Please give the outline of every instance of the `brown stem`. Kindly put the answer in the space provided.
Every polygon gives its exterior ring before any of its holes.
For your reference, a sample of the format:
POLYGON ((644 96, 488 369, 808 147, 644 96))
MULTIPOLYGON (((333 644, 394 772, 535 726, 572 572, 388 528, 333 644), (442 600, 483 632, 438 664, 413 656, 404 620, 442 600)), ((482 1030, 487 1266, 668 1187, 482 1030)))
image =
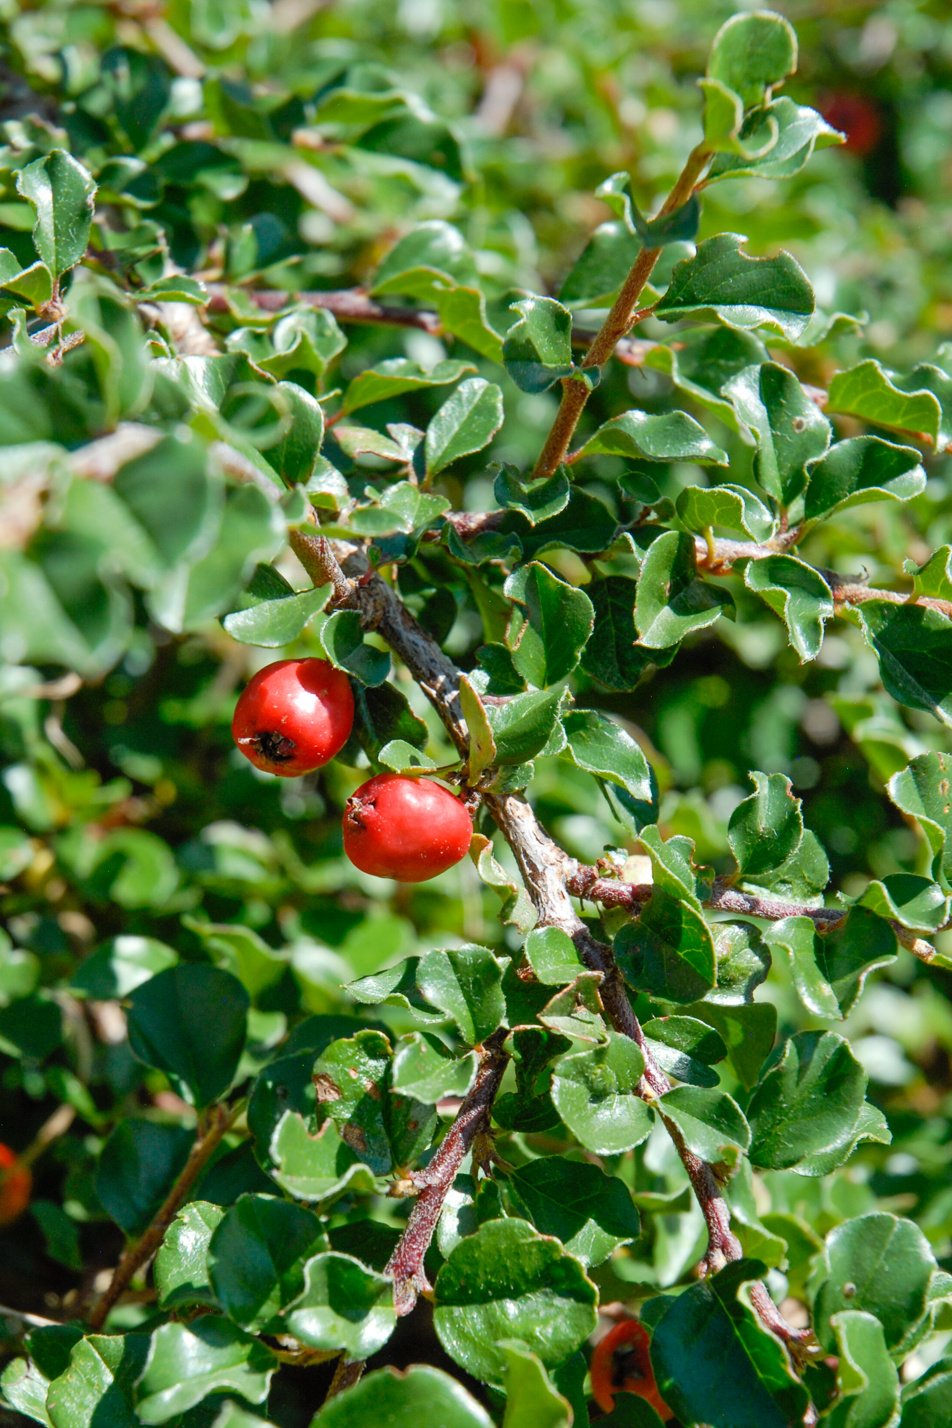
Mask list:
POLYGON ((444 1203, 464 1159, 478 1135, 488 1130, 491 1109, 510 1058, 502 1048, 508 1031, 504 1027, 488 1038, 483 1047, 476 1079, 432 1160, 423 1172, 414 1178, 423 1186, 385 1271, 393 1279, 395 1308, 399 1317, 410 1313, 416 1304, 417 1296, 430 1288, 425 1274, 424 1259, 430 1244, 444 1203))
POLYGON ((127 1246, 118 1263, 109 1284, 89 1313, 88 1322, 91 1332, 98 1332, 103 1326, 110 1311, 118 1301, 135 1274, 157 1251, 169 1226, 178 1210, 188 1196, 200 1174, 236 1117, 237 1112, 220 1105, 211 1109, 211 1124, 204 1133, 199 1132, 186 1163, 165 1200, 148 1227, 139 1238, 127 1246))
MULTIPOLYGON (((610 358, 618 343, 627 335, 636 317, 638 301, 662 251, 657 248, 640 251, 608 315, 585 354, 580 365, 584 369, 599 368, 610 358)), ((533 472, 536 478, 550 476, 565 459, 580 417, 586 405, 590 390, 587 384, 575 378, 567 378, 562 380, 562 394, 558 411, 533 472)), ((710 152, 699 144, 690 154, 682 172, 662 206, 658 216, 665 216, 680 207, 690 199, 710 157, 710 152)))
MULTIPOLYGON (((418 329, 438 336, 442 329, 438 314, 431 311, 378 304, 361 289, 293 292, 240 288, 236 290, 262 311, 277 312, 286 307, 298 304, 328 311, 345 323, 384 325, 418 329)), ((208 311, 216 314, 229 312, 229 288, 213 284, 209 289, 208 311)))

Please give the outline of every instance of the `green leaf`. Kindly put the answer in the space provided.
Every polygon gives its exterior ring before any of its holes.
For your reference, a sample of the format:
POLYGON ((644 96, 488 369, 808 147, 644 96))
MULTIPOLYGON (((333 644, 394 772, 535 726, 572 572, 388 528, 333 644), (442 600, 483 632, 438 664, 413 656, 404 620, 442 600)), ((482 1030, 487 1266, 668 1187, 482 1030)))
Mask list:
POLYGON ((633 737, 614 720, 593 710, 574 710, 563 718, 563 725, 568 743, 568 753, 575 765, 621 788, 638 804, 643 805, 644 821, 649 821, 656 811, 657 793, 652 769, 642 749, 633 737))
POLYGON ((567 1251, 591 1268, 601 1264, 620 1246, 636 1239, 639 1233, 639 1216, 627 1187, 619 1178, 607 1175, 597 1165, 550 1155, 539 1158, 513 1170, 506 1183, 506 1189, 520 1213, 530 1220, 540 1233, 553 1236, 564 1244, 567 1251))
POLYGON ((730 817, 728 841, 741 875, 755 876, 775 869, 795 853, 802 839, 803 829, 800 801, 792 795, 790 779, 780 774, 767 775, 753 770, 749 775, 756 791, 737 806, 730 817))
POLYGON ((773 87, 780 84, 796 70, 798 57, 796 33, 790 23, 780 15, 769 11, 758 11, 750 14, 733 16, 720 28, 713 41, 707 71, 708 75, 739 95, 748 108, 760 103, 773 87))
POLYGON ((269 1348, 222 1317, 201 1317, 190 1324, 168 1323, 161 1325, 153 1334, 147 1363, 139 1381, 137 1410, 141 1423, 148 1425, 163 1423, 204 1401, 208 1395, 230 1391, 253 1404, 263 1403, 267 1395, 272 1374, 278 1365, 269 1348))
POLYGON ((748 562, 744 573, 745 585, 784 619, 791 644, 802 662, 815 659, 820 652, 826 621, 834 615, 833 597, 829 586, 821 574, 795 557, 788 555, 776 555, 748 562))
POLYGON ((137 987, 158 973, 176 964, 178 957, 172 948, 155 939, 126 933, 107 941, 82 963, 75 973, 71 985, 74 991, 98 1000, 123 999, 137 987))
POLYGON ((862 603, 857 612, 864 635, 878 657, 883 683, 888 693, 900 703, 908 707, 927 710, 945 725, 952 725, 952 619, 934 608, 874 600, 862 603))
POLYGON ((593 607, 586 594, 560 579, 539 562, 533 562, 519 567, 507 580, 503 592, 514 605, 507 632, 507 642, 515 668, 528 682, 541 689, 560 681, 573 671, 592 630, 594 617, 593 607))
POLYGON ((427 369, 405 357, 395 357, 384 361, 359 373, 346 388, 341 407, 342 413, 351 413, 359 409, 406 393, 455 383, 463 376, 474 371, 476 367, 470 362, 444 359, 427 369))
POLYGON ((135 1118, 121 1121, 111 1133, 101 1153, 95 1179, 96 1193, 106 1212, 130 1236, 141 1235, 164 1202, 174 1182, 184 1167, 193 1143, 193 1136, 184 1125, 172 1125, 135 1118))
POLYGON ((525 957, 537 980, 543 985, 564 985, 574 981, 585 969, 575 945, 567 933, 556 927, 539 927, 529 932, 525 945, 525 957))
POLYGON ((934 881, 917 875, 900 873, 888 875, 882 880, 874 880, 867 887, 860 900, 862 906, 869 908, 880 917, 897 921, 904 927, 933 935, 948 921, 950 899, 934 881))
POLYGON ((824 1415, 824 1422, 835 1428, 891 1428, 898 1422, 899 1398, 899 1375, 886 1350, 882 1326, 872 1315, 851 1307, 835 1315, 833 1325, 838 1365, 839 1398, 824 1415))
MULTIPOLYGON (((716 154, 706 177, 707 184, 734 177, 752 177, 775 179, 792 177, 803 169, 816 149, 842 143, 842 136, 814 109, 799 105, 785 96, 750 113, 739 129, 724 135, 724 141, 716 146, 728 151, 716 154)), ((713 81, 702 82, 706 100, 718 101, 709 93, 713 81)), ((725 105, 722 120, 730 118, 725 105)))
POLYGON ((495 957, 488 949, 478 946, 463 947, 425 953, 420 959, 417 974, 417 987, 428 1003, 452 1018, 467 1045, 478 1045, 494 1030, 505 1023, 505 1000, 502 988, 502 979, 508 959, 495 957))
POLYGON ((208 1248, 208 1273, 214 1296, 226 1315, 243 1328, 261 1333, 278 1333, 282 1326, 281 1311, 304 1290, 304 1261, 326 1243, 321 1223, 312 1211, 275 1197, 247 1193, 230 1206, 213 1233, 208 1248))
POLYGON ((441 406, 427 427, 424 450, 427 474, 432 477, 463 457, 479 451, 488 445, 503 423, 503 402, 501 388, 480 378, 470 378, 463 382, 441 406))
POLYGON ((511 305, 520 316, 508 333, 503 344, 503 358, 506 368, 516 385, 525 392, 536 393, 545 391, 560 379, 571 375, 574 370, 571 339, 572 321, 569 310, 553 298, 531 296, 511 305))
POLYGON ((895 806, 918 822, 933 854, 933 869, 947 890, 952 890, 952 799, 949 792, 952 787, 952 758, 943 752, 931 752, 915 757, 902 772, 897 773, 888 781, 887 790, 895 806))
POLYGON ((391 665, 389 653, 366 641, 359 613, 354 610, 337 610, 327 617, 320 630, 321 644, 328 659, 336 666, 369 686, 382 684, 390 677, 391 665))
POLYGON ((363 1359, 378 1351, 387 1341, 396 1326, 396 1313, 393 1302, 393 1284, 391 1279, 368 1269, 352 1256, 336 1253, 322 1253, 311 1258, 305 1268, 305 1288, 285 1316, 288 1329, 301 1342, 315 1348, 342 1351, 354 1359, 363 1359))
MULTIPOLYGON (((818 969, 829 985, 836 1000, 838 1010, 832 1014, 844 1016, 854 1007, 870 971, 889 965, 897 959, 897 944, 894 930, 881 918, 861 907, 854 906, 850 909, 844 922, 820 935, 815 935, 815 955, 818 969)), ((894 875, 902 880, 905 875, 894 875)))
POLYGON ((275 385, 272 395, 284 432, 280 439, 266 450, 268 462, 288 485, 307 483, 316 470, 324 434, 324 420, 322 408, 316 399, 300 385, 290 381, 282 381, 275 385))
POLYGON ((594 307, 607 306, 612 302, 628 274, 641 248, 640 241, 625 221, 608 221, 598 226, 592 233, 583 249, 566 276, 559 293, 560 302, 580 307, 594 307))
POLYGON ((248 994, 238 980, 229 973, 203 964, 184 964, 165 970, 138 987, 131 996, 128 1023, 130 1048, 141 1061, 164 1071, 196 1107, 206 1107, 225 1093, 235 1077, 247 1035, 248 994))
POLYGON ((707 488, 694 486, 683 488, 676 502, 677 515, 684 526, 690 533, 701 533, 710 527, 735 531, 756 541, 767 541, 773 533, 775 524, 774 517, 758 496, 742 487, 731 485, 724 485, 707 488))
POLYGON ((649 826, 641 830, 639 838, 640 847, 652 862, 652 881, 657 889, 689 903, 695 910, 700 908, 693 862, 694 844, 690 839, 682 835, 675 835, 664 840, 656 826, 649 826))
POLYGON ((496 750, 495 762, 504 765, 516 765, 524 763, 542 751, 548 743, 557 725, 561 693, 528 692, 507 697, 504 703, 487 707, 486 712, 496 750))
POLYGON ((586 443, 583 449, 585 455, 608 454, 658 462, 681 461, 703 464, 727 465, 727 454, 713 442, 700 424, 684 412, 678 411, 652 415, 638 410, 631 410, 603 424, 586 443))
POLYGON ((393 1159, 386 1120, 387 1083, 389 1078, 391 1050, 387 1037, 377 1031, 367 1029, 332 1042, 323 1050, 314 1063, 312 1074, 321 1115, 332 1120, 344 1141, 360 1154, 362 1160, 377 1174, 385 1174, 392 1168, 393 1159))
POLYGON ((772 258, 751 258, 740 250, 746 240, 741 235, 725 233, 699 243, 695 257, 683 260, 674 270, 670 285, 656 307, 656 316, 666 321, 712 315, 739 328, 766 327, 794 341, 804 331, 815 307, 813 290, 801 267, 785 251, 772 258))
POLYGON ((462 1386, 443 1371, 427 1366, 414 1365, 402 1373, 388 1367, 370 1374, 355 1386, 326 1403, 312 1420, 311 1428, 367 1428, 367 1424, 414 1424, 429 1421, 443 1428, 492 1428, 492 1422, 485 1410, 462 1386))
POLYGON ((573 1420, 572 1409, 567 1399, 557 1392, 539 1358, 517 1343, 502 1343, 502 1347, 507 1361, 507 1370, 505 1380, 506 1406, 503 1428, 570 1428, 573 1420))
POLYGON ((913 1222, 884 1211, 874 1211, 836 1226, 826 1238, 822 1259, 813 1271, 814 1324, 819 1340, 830 1352, 835 1351, 834 1318, 846 1310, 871 1313, 882 1326, 889 1354, 903 1355, 929 1309, 929 1288, 936 1265, 934 1253, 921 1230, 913 1222))
POLYGON ((667 531, 653 541, 645 557, 638 582, 634 615, 641 645, 649 649, 661 649, 679 644, 687 635, 713 624, 725 608, 732 609, 734 604, 727 592, 701 581, 697 574, 694 540, 678 531, 667 531))
POLYGON ((947 1421, 952 1413, 952 1360, 946 1357, 934 1363, 915 1381, 907 1383, 902 1391, 902 1423, 905 1428, 935 1428, 936 1424, 947 1421))
POLYGON ((393 1058, 391 1082, 394 1091, 433 1106, 447 1096, 464 1097, 471 1088, 477 1069, 477 1057, 470 1051, 460 1058, 456 1058, 447 1053, 436 1036, 418 1032, 412 1032, 400 1038, 393 1058))
POLYGON ((826 411, 856 416, 877 426, 924 437, 934 445, 938 444, 942 413, 939 400, 927 387, 910 393, 897 386, 887 371, 875 359, 867 359, 850 369, 837 373, 830 382, 826 411))
POLYGON ((483 772, 493 764, 496 758, 496 747, 487 712, 470 680, 464 674, 460 679, 460 706, 466 723, 469 741, 468 781, 474 785, 483 772))
POLYGON ((635 988, 666 1000, 684 1004, 696 1001, 714 987, 716 978, 714 947, 710 930, 700 913, 688 903, 657 886, 638 919, 622 928, 615 938, 615 952, 626 979, 635 988))
POLYGON ((80 1340, 73 1348, 67 1368, 50 1386, 46 1406, 52 1428, 99 1428, 100 1424, 108 1424, 108 1428, 135 1428, 139 1421, 132 1404, 135 1386, 144 1366, 149 1349, 149 1337, 145 1334, 111 1335, 94 1334, 80 1340))
POLYGON ((802 1174, 815 1173, 811 1167, 815 1157, 840 1154, 845 1161, 854 1146, 853 1133, 863 1106, 868 1077, 843 1038, 829 1031, 796 1033, 785 1043, 779 1059, 766 1072, 754 1092, 747 1112, 753 1135, 750 1157, 753 1165, 773 1169, 793 1169, 802 1174))
POLYGON ((781 1341, 768 1332, 741 1296, 743 1283, 758 1276, 763 1267, 755 1261, 740 1261, 685 1289, 671 1301, 652 1328, 651 1357, 661 1395, 684 1423, 703 1423, 713 1428, 784 1428, 801 1421, 808 1403, 807 1392, 794 1376, 781 1341))
POLYGON ((354 1195, 372 1193, 376 1186, 373 1173, 344 1140, 332 1120, 327 1120, 316 1133, 310 1133, 302 1115, 287 1110, 278 1122, 270 1141, 269 1151, 273 1166, 269 1172, 278 1184, 296 1198, 318 1204, 328 1204, 347 1191, 354 1195))
POLYGON ((906 563, 906 570, 913 575, 914 594, 921 595, 943 599, 952 599, 952 545, 943 545, 923 564, 915 569, 910 562, 906 563))
POLYGON ((165 1235, 154 1262, 154 1275, 160 1306, 170 1307, 182 1304, 215 1304, 215 1297, 210 1283, 207 1260, 209 1243, 225 1212, 224 1207, 198 1199, 180 1209, 165 1235))
POLYGON ((642 676, 653 664, 664 665, 670 663, 677 652, 677 645, 662 651, 649 651, 637 644, 638 632, 635 627, 634 610, 637 588, 635 581, 623 576, 615 576, 594 582, 586 588, 594 610, 593 632, 581 657, 582 670, 610 690, 619 691, 632 689, 642 676))
POLYGON ((856 505, 885 500, 906 501, 921 493, 925 486, 926 478, 918 452, 908 447, 898 446, 873 436, 859 436, 838 442, 818 461, 811 466, 805 505, 806 519, 813 520, 856 505))
POLYGON ((388 683, 377 686, 356 685, 354 689, 356 711, 362 738, 368 753, 373 759, 388 742, 399 740, 422 750, 428 741, 429 735, 426 725, 412 710, 405 694, 388 683))
POLYGON ((294 641, 323 609, 332 592, 332 586, 326 585, 300 592, 289 591, 275 598, 261 599, 247 608, 224 616, 222 623, 226 631, 235 639, 243 643, 269 648, 280 648, 294 641))
POLYGON ((518 1340, 548 1368, 558 1366, 578 1349, 595 1327, 597 1292, 581 1266, 555 1239, 541 1236, 524 1220, 496 1220, 486 1223, 454 1248, 436 1279, 434 1325, 442 1346, 459 1365, 477 1378, 498 1385, 504 1381, 508 1361, 499 1341, 518 1340))
POLYGON ((494 496, 501 507, 517 511, 533 526, 538 522, 544 521, 561 513, 569 503, 571 488, 569 478, 564 468, 560 468, 553 476, 536 481, 525 479, 514 470, 502 467, 494 483, 494 496))
POLYGON ((58 148, 22 168, 17 176, 17 190, 33 207, 36 219, 32 238, 39 257, 57 281, 84 257, 88 243, 93 214, 96 185, 85 167, 63 149, 58 148))
POLYGON ((731 1097, 719 1089, 687 1085, 673 1088, 658 1099, 656 1107, 660 1115, 676 1124, 687 1147, 703 1159, 716 1164, 735 1165, 742 1154, 749 1148, 751 1136, 750 1128, 740 1108, 731 1097))
POLYGON ((755 478, 767 493, 786 506, 805 489, 807 482, 807 464, 824 453, 829 445, 831 433, 830 423, 806 393, 793 373, 786 367, 768 362, 744 370, 730 381, 723 390, 733 404, 737 414, 754 435, 757 446, 754 467, 755 478))
POLYGON ((630 204, 631 220, 645 248, 660 248, 670 244, 691 243, 695 240, 700 222, 700 203, 697 195, 693 194, 685 202, 670 212, 662 212, 654 220, 645 220, 632 199, 630 204))
POLYGON ((637 1046, 625 1036, 612 1032, 606 1042, 584 1050, 563 1055, 555 1062, 551 1088, 552 1100, 563 1122, 585 1148, 599 1154, 619 1154, 641 1143, 650 1133, 651 1121, 648 1109, 635 1093, 644 1070, 644 1060, 637 1046))

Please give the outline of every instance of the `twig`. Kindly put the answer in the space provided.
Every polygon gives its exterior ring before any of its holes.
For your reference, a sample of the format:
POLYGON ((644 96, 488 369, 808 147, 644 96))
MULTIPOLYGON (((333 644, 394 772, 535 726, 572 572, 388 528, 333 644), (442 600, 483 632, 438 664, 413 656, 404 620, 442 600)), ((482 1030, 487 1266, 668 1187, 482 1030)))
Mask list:
MULTIPOLYGON (((344 323, 387 325, 421 330, 437 335, 443 330, 437 312, 379 304, 360 288, 339 290, 288 292, 280 290, 258 290, 240 287, 237 292, 264 312, 277 312, 296 304, 328 311, 344 323)), ((210 285, 207 310, 214 314, 227 313, 230 309, 230 290, 222 285, 210 285)))
MULTIPOLYGON (((661 248, 643 248, 639 253, 609 313, 582 360, 581 367, 586 370, 598 368, 610 358, 618 342, 627 335, 635 319, 638 301, 661 253, 661 248)), ((562 394, 558 411, 532 474, 537 478, 552 475, 565 458, 580 417, 590 394, 590 386, 576 377, 562 380, 562 394)), ((662 217, 676 210, 689 200, 710 159, 710 152, 700 144, 690 154, 680 175, 657 215, 662 217)))
POLYGON ((157 1251, 167 1230, 179 1208, 183 1204, 209 1159, 236 1118, 240 1107, 233 1110, 221 1105, 212 1108, 210 1128, 198 1135, 185 1165, 165 1200, 150 1224, 140 1237, 127 1246, 118 1263, 109 1284, 89 1313, 88 1322, 91 1330, 96 1333, 102 1328, 110 1311, 118 1301, 135 1274, 157 1251))

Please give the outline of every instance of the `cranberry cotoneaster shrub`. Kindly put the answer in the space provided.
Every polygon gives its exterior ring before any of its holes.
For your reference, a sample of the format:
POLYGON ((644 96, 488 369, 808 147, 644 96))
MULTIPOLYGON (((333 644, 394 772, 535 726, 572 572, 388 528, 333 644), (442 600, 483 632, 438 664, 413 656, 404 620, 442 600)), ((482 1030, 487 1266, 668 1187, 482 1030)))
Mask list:
MULTIPOLYGON (((952 723, 952 365, 931 337, 944 216, 934 111, 910 100, 902 138, 919 246, 903 248, 908 217, 864 193, 890 157, 836 153, 841 137, 814 107, 862 51, 857 30, 807 23, 817 54, 840 54, 841 75, 799 58, 793 28, 780 14, 681 5, 542 8, 293 4, 0 5, 8 40, 0 150, 1 741, 0 870, 10 917, 0 945, 0 1132, 32 1205, 0 1214, 8 1411, 40 1424, 479 1428, 603 1424, 916 1428, 952 1421, 948 1160, 952 723), (347 718, 316 738, 303 779, 259 772, 228 737, 237 697, 259 669, 280 660, 325 662, 347 718), (380 881, 443 809, 453 864, 434 882, 380 881), (430 798, 375 805, 371 852, 345 859, 354 790, 376 780, 430 798)), ((942 14, 897 2, 890 10, 898 85, 936 72, 942 14)))

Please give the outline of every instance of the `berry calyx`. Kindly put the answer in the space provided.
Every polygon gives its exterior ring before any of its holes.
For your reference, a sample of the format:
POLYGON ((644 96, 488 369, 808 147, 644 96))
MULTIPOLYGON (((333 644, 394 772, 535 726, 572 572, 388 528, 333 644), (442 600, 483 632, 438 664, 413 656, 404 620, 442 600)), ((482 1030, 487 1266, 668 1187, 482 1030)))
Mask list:
POLYGON ((423 882, 459 862, 468 852, 473 832, 471 816, 461 800, 435 781, 391 773, 377 775, 357 789, 348 801, 343 818, 344 851, 354 866, 367 873, 408 883, 423 882))
POLYGON ((257 768, 286 778, 313 772, 333 758, 348 740, 354 720, 354 696, 347 676, 328 662, 317 658, 279 660, 258 671, 239 697, 232 721, 232 734, 239 749, 257 768))
POLYGON ((32 1186, 32 1176, 29 1168, 20 1161, 16 1153, 6 1144, 0 1143, 0 1227, 9 1225, 21 1215, 29 1203, 32 1186))
POLYGON ((673 1412, 660 1397, 649 1355, 650 1338, 644 1327, 634 1318, 614 1325, 595 1346, 590 1365, 592 1392, 596 1402, 607 1414, 613 1411, 615 1393, 624 1392, 636 1394, 646 1400, 665 1422, 674 1417, 673 1412))

